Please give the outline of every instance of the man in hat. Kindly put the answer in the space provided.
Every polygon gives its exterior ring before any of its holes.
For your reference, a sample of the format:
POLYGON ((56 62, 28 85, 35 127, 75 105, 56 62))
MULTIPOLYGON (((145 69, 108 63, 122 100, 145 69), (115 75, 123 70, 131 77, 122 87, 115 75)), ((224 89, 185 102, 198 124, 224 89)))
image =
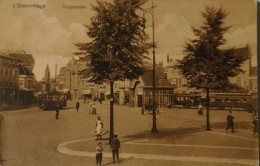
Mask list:
POLYGON ((102 158, 102 150, 103 152, 102 142, 98 142, 96 148, 96 162, 97 166, 98 166, 99 163, 99 166, 101 166, 102 158))
POLYGON ((79 104, 78 99, 76 103, 76 109, 78 113, 78 111, 80 106, 80 102, 79 104))
POLYGON ((57 104, 56 107, 56 119, 59 119, 59 111, 60 107, 59 109, 59 104, 57 104))
POLYGON ((111 141, 110 146, 110 147, 112 151, 113 162, 115 165, 115 155, 119 164, 119 154, 120 142, 118 138, 117 140, 117 135, 114 135, 111 141))
POLYGON ((234 121, 233 123, 234 115, 233 117, 232 112, 230 108, 229 113, 227 116, 227 125, 228 125, 226 129, 226 133, 230 127, 231 129, 232 134, 234 131, 234 121))

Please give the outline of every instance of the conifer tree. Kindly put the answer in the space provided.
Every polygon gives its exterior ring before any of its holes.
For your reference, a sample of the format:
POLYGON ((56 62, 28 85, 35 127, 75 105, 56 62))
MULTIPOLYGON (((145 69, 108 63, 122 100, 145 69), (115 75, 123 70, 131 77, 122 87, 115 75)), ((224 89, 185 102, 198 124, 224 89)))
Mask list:
POLYGON ((184 47, 184 51, 185 55, 183 59, 177 61, 176 67, 180 72, 187 80, 190 87, 193 87, 206 90, 206 106, 207 110, 206 115, 206 129, 210 131, 209 116, 209 109, 210 105, 209 98, 209 89, 218 90, 224 90, 228 88, 232 87, 232 85, 229 81, 229 77, 233 77, 244 71, 240 68, 242 63, 246 60, 240 57, 235 56, 234 52, 234 48, 228 49, 222 49, 226 41, 223 34, 232 26, 225 26, 224 19, 227 17, 228 13, 224 10, 222 8, 206 7, 204 12, 201 12, 203 19, 203 24, 200 28, 196 28, 192 27, 194 34, 196 38, 189 41, 185 43, 184 47))

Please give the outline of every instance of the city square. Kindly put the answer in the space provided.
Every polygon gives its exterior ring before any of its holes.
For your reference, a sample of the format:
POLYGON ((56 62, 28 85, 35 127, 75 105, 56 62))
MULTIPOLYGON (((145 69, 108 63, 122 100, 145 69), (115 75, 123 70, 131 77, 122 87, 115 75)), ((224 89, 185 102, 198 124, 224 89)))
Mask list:
POLYGON ((256 40, 260 38, 258 30, 260 3, 254 0, 52 0, 2 0, 0 4, 0 150, 0 166, 106 166, 111 165, 134 166, 191 166, 259 166, 259 137, 258 110, 259 78, 258 66, 259 45, 256 40))
MULTIPOLYGON (((226 124, 226 115, 229 110, 211 110, 211 116, 210 116, 212 131, 205 131, 205 115, 201 116, 197 114, 197 109, 171 108, 162 108, 157 116, 158 133, 151 133, 152 123, 152 114, 146 112, 142 116, 140 108, 130 108, 126 106, 115 105, 114 116, 114 129, 121 142, 120 155, 120 165, 191 165, 256 165, 258 162, 258 137, 253 135, 253 126, 250 113, 242 111, 233 111, 235 118, 235 133, 225 132, 226 124)), ((1 113, 3 117, 1 122, 2 136, 2 158, 3 164, 7 166, 24 165, 95 165, 95 147, 97 143, 96 138, 91 133, 95 128, 96 117, 100 116, 104 124, 105 129, 109 128, 109 103, 97 104, 97 115, 89 115, 89 104, 85 103, 81 100, 80 102, 81 106, 78 113, 75 108, 75 101, 69 101, 67 108, 60 111, 60 117, 57 121, 55 118, 55 111, 43 111, 36 107, 14 111, 7 111, 1 113), (18 123, 25 124, 19 127, 18 123)), ((102 165, 112 165, 112 155, 108 143, 108 135, 104 135, 102 141, 104 145, 104 156, 102 165)))

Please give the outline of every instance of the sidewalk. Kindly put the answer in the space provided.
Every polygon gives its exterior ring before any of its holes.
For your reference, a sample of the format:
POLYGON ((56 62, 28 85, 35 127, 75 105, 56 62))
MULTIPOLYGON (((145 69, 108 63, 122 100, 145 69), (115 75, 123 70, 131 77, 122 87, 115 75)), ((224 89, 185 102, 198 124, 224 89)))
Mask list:
POLYGON ((25 109, 35 107, 37 107, 37 104, 32 104, 28 105, 20 105, 14 106, 0 107, 0 111, 11 111, 25 109))

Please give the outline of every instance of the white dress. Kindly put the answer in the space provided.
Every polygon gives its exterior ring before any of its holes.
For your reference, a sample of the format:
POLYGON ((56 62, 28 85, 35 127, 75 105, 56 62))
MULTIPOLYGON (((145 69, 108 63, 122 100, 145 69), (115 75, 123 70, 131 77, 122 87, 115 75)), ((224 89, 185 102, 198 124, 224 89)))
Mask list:
POLYGON ((96 123, 96 128, 97 134, 102 134, 103 126, 103 124, 101 120, 98 120, 96 123))

